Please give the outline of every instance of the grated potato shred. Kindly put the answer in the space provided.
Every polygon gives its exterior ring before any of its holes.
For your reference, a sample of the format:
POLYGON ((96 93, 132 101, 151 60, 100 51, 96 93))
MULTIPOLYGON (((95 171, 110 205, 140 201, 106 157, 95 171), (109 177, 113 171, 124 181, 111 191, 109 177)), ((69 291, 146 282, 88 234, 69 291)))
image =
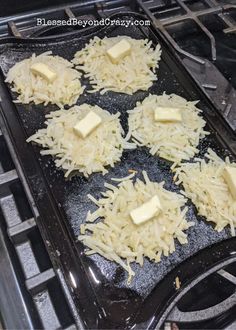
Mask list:
POLYGON ((200 215, 206 217, 206 220, 215 223, 215 230, 219 232, 229 225, 233 236, 235 236, 236 218, 236 202, 233 198, 223 177, 223 172, 226 165, 236 167, 236 163, 231 163, 228 157, 224 161, 217 156, 218 155, 209 148, 204 159, 195 159, 195 162, 191 163, 183 163, 180 167, 176 167, 173 171, 175 172, 175 178, 177 184, 182 184, 184 188, 183 194, 187 197, 190 198, 195 205, 200 215))
POLYGON ((26 141, 28 142, 34 142, 42 146, 45 150, 40 151, 42 155, 51 155, 55 157, 55 163, 57 167, 61 167, 65 172, 65 177, 68 177, 71 172, 78 171, 87 177, 94 172, 102 172, 103 174, 108 173, 107 166, 114 167, 115 163, 120 161, 124 149, 134 149, 135 145, 127 142, 123 136, 124 133, 119 120, 120 113, 111 114, 97 106, 92 106, 88 104, 81 104, 83 105, 73 107, 68 110, 60 110, 52 112, 46 116, 46 128, 40 129, 26 141), (99 127, 84 139, 77 136, 73 129, 75 123, 85 117, 87 113, 92 110, 102 118, 102 122, 99 127))
POLYGON ((92 195, 88 196, 98 207, 94 213, 88 212, 86 222, 80 226, 81 234, 79 238, 88 249, 86 253, 89 255, 97 253, 109 260, 116 262, 128 272, 128 283, 135 274, 130 265, 133 261, 143 266, 145 256, 156 263, 160 261, 162 255, 167 256, 175 251, 175 238, 181 244, 187 244, 187 235, 184 231, 194 224, 193 222, 186 222, 186 216, 187 208, 185 204, 186 199, 181 195, 164 189, 164 182, 160 183, 150 181, 146 172, 143 172, 144 181, 138 179, 134 182, 130 179, 125 180, 116 185, 105 184, 107 191, 102 193, 102 197, 97 201, 92 195), (131 219, 129 213, 133 209, 149 200, 154 195, 158 195, 162 206, 161 213, 141 225, 135 225, 131 219))
POLYGON ((204 131, 204 127, 206 123, 203 118, 199 116, 201 110, 196 107, 197 101, 191 102, 175 94, 168 95, 164 93, 165 94, 159 96, 151 94, 142 101, 144 102, 138 102, 135 108, 129 111, 129 129, 128 136, 139 146, 147 146, 152 155, 157 155, 168 160, 178 163, 182 160, 187 160, 193 157, 199 151, 197 147, 200 141, 208 132, 204 131), (168 122, 161 123, 154 120, 154 112, 157 106, 176 108, 181 108, 182 112, 182 122, 178 123, 168 122))
POLYGON ((9 71, 6 78, 6 82, 13 84, 12 90, 19 94, 15 103, 28 104, 33 101, 36 105, 42 103, 46 105, 49 103, 55 104, 59 107, 66 105, 72 106, 71 105, 75 104, 80 95, 83 93, 84 89, 81 85, 80 81, 81 73, 71 67, 74 65, 62 57, 56 56, 52 56, 52 52, 50 51, 41 54, 37 56, 34 54, 29 58, 16 63, 9 71), (37 63, 43 63, 50 67, 57 75, 56 79, 50 83, 45 79, 38 75, 33 74, 30 69, 31 65, 37 63))
POLYGON ((102 94, 109 90, 128 94, 132 94, 139 90, 148 90, 148 88, 152 86, 153 82, 158 79, 154 71, 158 66, 161 56, 161 50, 160 45, 157 45, 155 49, 151 47, 151 41, 141 39, 139 40, 133 39, 127 36, 119 36, 115 37, 100 39, 99 37, 95 37, 89 41, 82 50, 78 51, 73 59, 73 63, 77 65, 77 68, 85 72, 93 87, 92 92, 96 92, 100 90, 102 94), (106 51, 117 43, 123 39, 127 40, 132 46, 131 54, 125 57, 117 64, 113 64, 106 53, 106 51))

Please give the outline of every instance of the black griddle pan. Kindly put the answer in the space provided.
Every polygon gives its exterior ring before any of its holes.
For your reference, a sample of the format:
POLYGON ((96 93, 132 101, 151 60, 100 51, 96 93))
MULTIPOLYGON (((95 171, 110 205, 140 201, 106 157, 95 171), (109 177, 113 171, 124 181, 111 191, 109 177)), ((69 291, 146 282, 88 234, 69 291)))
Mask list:
MULTIPOLYGON (((235 245, 236 239, 231 237, 229 227, 219 233, 213 230, 212 225, 197 215, 194 205, 188 200, 189 211, 187 215, 188 221, 194 221, 196 225, 188 230, 188 244, 182 246, 176 243, 176 251, 169 257, 163 257, 160 263, 156 264, 146 259, 143 268, 133 263, 132 267, 136 273, 131 285, 127 285, 127 274, 122 268, 98 255, 87 257, 84 253, 84 246, 77 240, 80 224, 84 222, 87 211, 95 207, 87 197, 88 192, 99 199, 100 192, 105 190, 103 183, 113 177, 127 176, 129 168, 137 170, 140 178, 142 170, 146 170, 152 181, 165 181, 165 188, 177 192, 181 189, 173 183, 170 169, 171 163, 161 158, 151 156, 146 148, 137 148, 136 150, 124 152, 122 159, 107 175, 94 174, 87 179, 79 175, 65 181, 62 170, 56 169, 52 157, 40 155, 40 147, 24 142, 28 137, 44 126, 45 115, 51 111, 59 110, 56 106, 30 105, 15 104, 11 101, 17 97, 4 82, 6 74, 15 63, 29 57, 34 53, 39 54, 48 50, 69 60, 73 58, 76 51, 82 48, 89 39, 96 35, 100 37, 108 36, 127 35, 137 39, 148 38, 155 44, 160 43, 162 47, 162 59, 157 73, 158 79, 147 92, 140 91, 131 96, 112 92, 90 94, 85 92, 80 98, 77 104, 88 103, 92 105, 96 104, 112 113, 121 112, 121 123, 127 131, 127 111, 135 106, 136 102, 144 99, 148 94, 175 93, 189 100, 200 100, 199 106, 203 111, 203 116, 207 122, 207 129, 211 131, 211 135, 205 138, 200 145, 200 157, 211 147, 221 158, 229 154, 234 159, 235 153, 235 136, 220 114, 187 72, 179 59, 166 42, 158 30, 150 24, 150 27, 131 26, 128 28, 115 26, 81 32, 66 34, 62 36, 23 40, 8 38, 0 47, 0 60, 2 72, 0 86, 0 92, 2 97, 1 108, 1 119, 7 130, 19 163, 32 194, 40 215, 37 221, 55 268, 61 271, 69 287, 75 304, 84 327, 91 329, 138 328, 151 329, 158 325, 166 307, 181 290, 175 291, 175 277, 179 276, 183 287, 211 267, 218 264, 222 258, 230 258, 235 245)), ((112 15, 116 19, 145 19, 140 15, 131 13, 112 15)), ((82 81, 88 85, 88 81, 82 81)))

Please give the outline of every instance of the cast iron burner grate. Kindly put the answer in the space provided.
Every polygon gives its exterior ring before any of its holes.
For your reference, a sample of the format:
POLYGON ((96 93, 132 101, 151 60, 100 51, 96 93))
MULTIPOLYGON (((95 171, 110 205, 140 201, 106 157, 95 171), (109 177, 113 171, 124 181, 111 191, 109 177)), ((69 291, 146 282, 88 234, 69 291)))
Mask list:
POLYGON ((1 320, 4 328, 11 329, 75 329, 75 322, 66 300, 66 295, 53 269, 45 247, 35 222, 36 210, 32 211, 22 185, 7 147, 6 141, 0 130, 0 243, 1 264, 0 281, 0 300, 1 320))
POLYGON ((166 318, 164 329, 206 329, 233 329, 236 325, 235 315, 236 309, 236 262, 231 263, 223 261, 219 268, 223 267, 219 270, 211 269, 210 271, 205 273, 196 283, 193 282, 180 293, 176 301, 172 302, 175 304, 173 308, 166 318))
MULTIPOLYGON (((146 13, 150 16, 154 15, 160 17, 164 14, 166 15, 168 12, 173 14, 176 10, 180 11, 180 15, 175 15, 168 18, 161 18, 156 20, 156 24, 177 51, 183 55, 201 64, 205 64, 205 61, 182 49, 174 39, 168 31, 168 26, 189 20, 192 20, 208 38, 210 42, 211 46, 211 56, 212 60, 216 60, 216 43, 215 39, 213 35, 202 22, 200 19, 205 16, 212 15, 217 15, 227 27, 223 29, 224 34, 236 32, 236 22, 230 14, 231 10, 236 9, 236 5, 230 4, 221 4, 216 0, 204 0, 198 1, 198 4, 206 8, 194 11, 189 8, 191 8, 188 3, 192 4, 194 2, 184 2, 183 0, 165 1, 171 5, 169 10, 165 9, 158 9, 158 1, 141 0, 137 0, 140 5, 146 13)), ((212 86, 206 86, 206 88, 214 88, 212 84, 212 86)))

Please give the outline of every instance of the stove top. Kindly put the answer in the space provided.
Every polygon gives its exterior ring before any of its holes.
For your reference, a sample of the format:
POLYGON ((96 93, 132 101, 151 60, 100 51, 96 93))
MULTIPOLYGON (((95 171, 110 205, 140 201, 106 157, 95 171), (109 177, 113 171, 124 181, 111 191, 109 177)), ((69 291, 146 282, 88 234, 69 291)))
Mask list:
MULTIPOLYGON (((1 328, 8 329, 56 329, 60 328, 69 329, 76 329, 75 324, 75 319, 67 302, 64 283, 58 280, 56 275, 57 271, 53 269, 47 252, 36 224, 37 210, 30 205, 30 198, 24 188, 15 167, 12 157, 16 160, 11 147, 10 148, 12 156, 9 151, 10 142, 6 131, 0 131, 0 264, 1 268, 0 277, 0 322, 1 328)), ((0 126, 4 126, 0 120, 0 126)))
MULTIPOLYGON (((73 2, 57 1, 35 1, 33 6, 27 1, 22 1, 18 6, 14 6, 16 2, 7 0, 7 5, 1 0, 0 13, 4 13, 0 18, 0 39, 9 37, 26 38, 45 36, 66 32, 70 29, 36 27, 36 18, 66 18, 75 17, 84 19, 89 17, 94 19, 108 16, 114 12, 133 11, 144 13, 162 32, 198 84, 214 103, 233 131, 236 129, 236 1, 199 0, 191 1, 178 0, 94 1, 73 2)), ((79 325, 78 317, 62 276, 58 271, 53 268, 36 224, 37 210, 32 205, 29 194, 20 181, 14 165, 17 161, 6 131, 3 136, 0 132, 0 216, 1 220, 0 243, 0 251, 4 258, 4 268, 8 270, 9 284, 4 274, 0 275, 0 283, 6 282, 6 286, 0 286, 0 309, 6 328, 46 328, 55 329, 59 328, 72 329, 79 325), (10 296, 14 290, 14 300, 6 307, 2 298, 6 293, 10 296), (21 312, 11 313, 16 305, 21 312)), ((212 269, 182 290, 180 285, 180 293, 175 301, 171 303, 162 318, 162 329, 236 329, 236 258, 229 263, 223 260, 217 269, 212 269)))
MULTIPOLYGON (((236 4, 231 1, 207 0, 190 1, 177 0, 169 2, 169 7, 165 6, 155 6, 155 1, 146 2, 140 1, 144 11, 153 21, 162 32, 179 55, 191 74, 220 111, 230 127, 234 130, 236 129, 236 112, 232 110, 236 107, 236 63, 234 58, 236 50, 236 4)), ((163 3, 158 1, 156 3, 163 3)))

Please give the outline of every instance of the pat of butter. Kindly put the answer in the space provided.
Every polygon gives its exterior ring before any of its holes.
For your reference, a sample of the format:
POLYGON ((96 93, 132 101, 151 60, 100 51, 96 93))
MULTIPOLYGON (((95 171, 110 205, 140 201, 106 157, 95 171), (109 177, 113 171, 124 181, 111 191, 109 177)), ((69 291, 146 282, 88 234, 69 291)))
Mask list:
POLYGON ((45 64, 43 63, 34 63, 30 68, 31 72, 33 72, 35 74, 40 76, 45 79, 49 82, 53 82, 57 76, 58 75, 45 64))
POLYGON ((131 46, 129 42, 127 40, 123 39, 122 40, 109 49, 107 50, 107 54, 109 57, 112 63, 116 64, 117 63, 126 56, 130 54, 131 50, 131 46))
POLYGON ((74 129, 74 132, 79 136, 83 138, 85 138, 100 125, 102 121, 101 117, 92 111, 90 111, 83 119, 76 123, 76 124, 73 129, 74 129))
POLYGON ((156 107, 154 115, 155 121, 164 122, 181 122, 182 120, 182 118, 181 109, 177 108, 161 107, 156 107))
POLYGON ((160 213, 161 209, 161 204, 159 199, 157 195, 154 195, 149 201, 143 204, 130 212, 130 215, 134 223, 137 225, 141 224, 149 220, 160 213))
POLYGON ((230 192, 233 198, 236 200, 236 167, 226 166, 223 173, 223 176, 228 186, 230 192))

